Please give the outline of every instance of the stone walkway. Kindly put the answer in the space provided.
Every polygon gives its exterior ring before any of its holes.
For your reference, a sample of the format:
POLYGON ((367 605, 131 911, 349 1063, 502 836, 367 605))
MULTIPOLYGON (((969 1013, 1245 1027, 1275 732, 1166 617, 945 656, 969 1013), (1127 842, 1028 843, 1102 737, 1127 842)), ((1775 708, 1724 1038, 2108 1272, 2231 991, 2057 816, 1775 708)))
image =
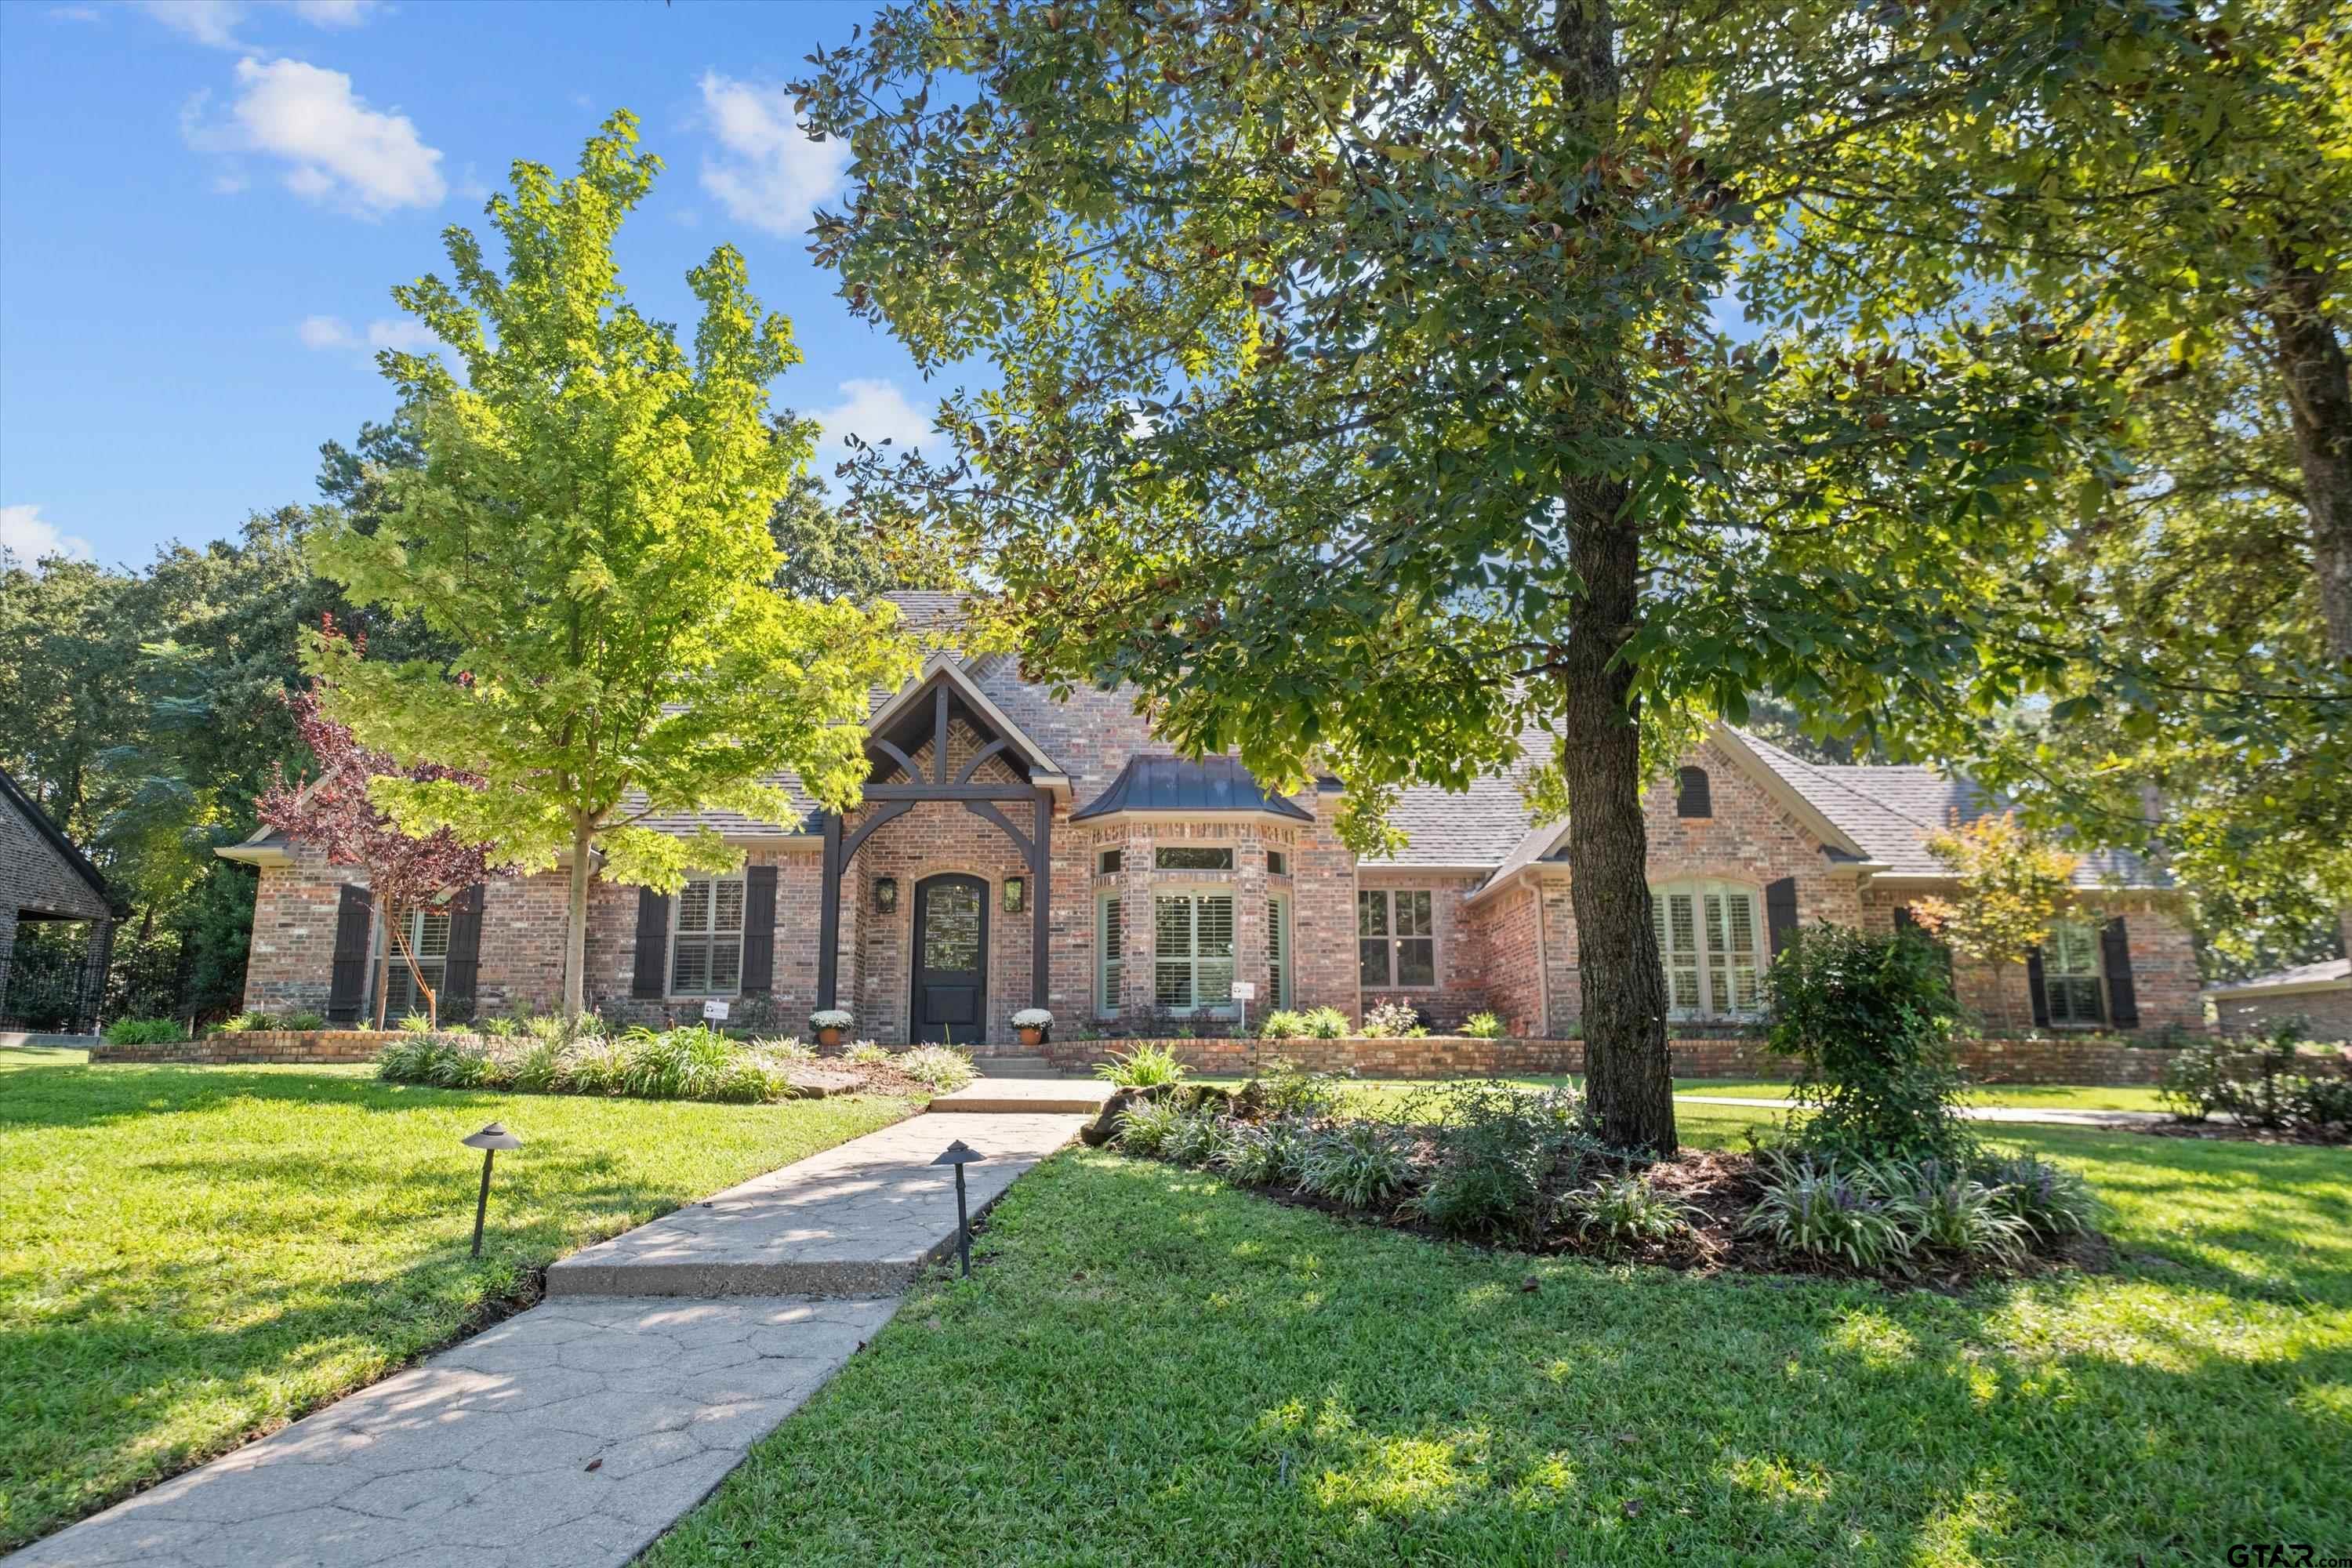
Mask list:
MULTIPOLYGON (((2047 1124, 2095 1128, 2124 1128, 2165 1122, 2174 1120, 2168 1113, 2158 1111, 2051 1108, 1970 1106, 1960 1108, 1959 1114, 1966 1119, 1991 1122, 2047 1124)), ((1755 1097, 1712 1096, 1677 1093, 1674 1098, 1679 1102, 1783 1109, 1791 1101, 1755 1097)))
POLYGON ((1083 1116, 1032 1114, 914 1117, 747 1183, 554 1264, 544 1303, 274 1434, 7 1557, 0 1568, 621 1568, 707 1495, 756 1442, 806 1400, 897 1311, 899 1292, 928 1260, 952 1249, 956 1226, 951 1170, 928 1162, 958 1138, 991 1156, 964 1169, 974 1214, 1076 1133, 1083 1116))

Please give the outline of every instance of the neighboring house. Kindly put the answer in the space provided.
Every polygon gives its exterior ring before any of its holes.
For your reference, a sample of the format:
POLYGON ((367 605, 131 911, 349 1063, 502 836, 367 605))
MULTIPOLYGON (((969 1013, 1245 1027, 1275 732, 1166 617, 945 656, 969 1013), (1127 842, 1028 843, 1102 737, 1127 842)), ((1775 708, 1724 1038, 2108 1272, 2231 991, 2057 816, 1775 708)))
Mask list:
MULTIPOLYGON (((2204 993, 2223 1029, 2235 1033, 2257 1031, 2281 1023, 2300 1023, 2315 1040, 2352 1041, 2352 958, 2337 958, 2297 966, 2237 983, 2209 987, 2204 993)), ((2352 909, 2342 914, 2342 928, 2347 953, 2352 953, 2352 909)))
MULTIPOLYGON (((708 997, 796 1032, 812 1007, 848 1007, 859 1037, 1007 1043, 1012 1012, 1036 1003, 1054 1011, 1062 1033, 1213 1032, 1237 1024, 1234 982, 1253 984, 1252 1021, 1273 1006, 1333 1006, 1354 1017, 1378 1000, 1409 1001, 1442 1028, 1489 1009, 1521 1037, 1574 1034, 1582 994, 1561 826, 1534 827, 1515 772, 1479 780, 1466 794, 1408 790, 1392 817, 1409 843, 1394 858, 1360 861, 1336 837, 1337 782, 1287 796, 1269 795, 1232 758, 1182 761, 1155 738, 1129 692, 1078 691, 1058 702, 1007 658, 933 656, 908 688, 876 699, 865 805, 840 819, 815 811, 782 826, 713 813, 658 824, 682 832, 707 822, 746 856, 739 874, 694 881, 675 897, 597 881, 590 909, 588 995, 606 1016, 643 1019, 695 1013, 708 997)), ((1950 883, 1923 845, 1953 806, 1969 815, 1987 804, 1974 790, 1923 768, 1818 768, 1736 731, 1721 730, 1648 798, 1654 908, 1679 1028, 1752 1019, 1770 952, 1803 921, 1891 929, 1911 898, 1950 883)), ((2032 963, 1961 968, 1962 994, 1995 1026, 2143 1030, 2201 1021, 2190 948, 2168 889, 2132 861, 2085 864, 2081 907, 2032 963)), ((383 937, 352 876, 271 835, 219 853, 262 868, 245 1005, 358 1016, 383 937)), ((467 889, 448 912, 417 915, 412 936, 444 994, 489 1011, 560 997, 564 879, 550 873, 467 889)), ((899 602, 919 626, 952 616, 947 596, 903 595, 899 602)), ((407 1005, 408 977, 394 965, 393 1010, 407 1005)))
POLYGON ((85 1032, 95 1024, 110 956, 114 921, 125 911, 93 865, 5 770, 0 770, 0 1027, 85 1032), (56 922, 90 922, 86 942, 55 945, 38 940, 56 922))

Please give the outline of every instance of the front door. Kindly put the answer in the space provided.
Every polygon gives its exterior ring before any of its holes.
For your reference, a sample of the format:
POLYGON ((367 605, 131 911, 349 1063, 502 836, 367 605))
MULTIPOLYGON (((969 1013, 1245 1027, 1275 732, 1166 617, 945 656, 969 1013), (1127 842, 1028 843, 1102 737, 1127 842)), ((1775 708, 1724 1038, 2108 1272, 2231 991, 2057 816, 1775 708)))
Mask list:
POLYGON ((986 1020, 985 969, 988 922, 987 885, 976 877, 941 874, 917 883, 913 932, 914 963, 911 1012, 914 1041, 972 1046, 982 1043, 986 1020))

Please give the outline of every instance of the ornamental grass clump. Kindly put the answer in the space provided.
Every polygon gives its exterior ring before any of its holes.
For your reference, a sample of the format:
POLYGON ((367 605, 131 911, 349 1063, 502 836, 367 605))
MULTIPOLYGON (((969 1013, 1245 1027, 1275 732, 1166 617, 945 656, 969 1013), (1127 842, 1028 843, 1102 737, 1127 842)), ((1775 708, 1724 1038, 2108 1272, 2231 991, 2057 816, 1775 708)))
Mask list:
POLYGON ((2103 1206, 2086 1182, 2076 1173, 2032 1155, 1979 1160, 1973 1169, 1979 1180, 1992 1190, 1994 1206, 2020 1221, 2030 1232, 2048 1242, 2093 1232, 2103 1216, 2103 1206))
POLYGON ((1160 1152, 1164 1158, 1186 1166, 1203 1167, 1218 1163, 1229 1142, 1228 1122, 1213 1107, 1198 1106, 1181 1110, 1171 1123, 1163 1136, 1160 1152))
POLYGON ((1216 1155, 1215 1163, 1236 1184, 1254 1187, 1293 1185, 1299 1180, 1302 1158, 1309 1132, 1305 1124, 1286 1118, 1256 1123, 1236 1122, 1230 1126, 1227 1138, 1216 1155))
POLYGON ((1570 1191, 1559 1201, 1558 1216, 1584 1242, 1612 1255, 1633 1247, 1662 1246, 1690 1235, 1697 1210, 1686 1203, 1659 1190, 1646 1173, 1632 1172, 1601 1175, 1588 1185, 1570 1191))
POLYGON ((886 1052, 883 1060, 900 1072, 921 1082, 938 1093, 950 1093, 973 1082, 979 1075, 970 1053, 942 1046, 922 1045, 890 1058, 886 1052))
POLYGON ((1452 1082, 1412 1097, 1404 1116, 1419 1128, 1430 1149, 1429 1169, 1413 1205, 1417 1214, 1448 1235, 1478 1239, 1533 1241, 1539 1232, 1546 1192, 1564 1164, 1573 1170, 1589 1152, 1590 1142, 1580 1129, 1581 1099, 1571 1088, 1528 1091, 1497 1080, 1452 1082))
POLYGON ((1139 1045, 1123 1056, 1114 1053, 1109 1060, 1097 1064, 1094 1071, 1097 1077, 1115 1086, 1124 1088, 1145 1088, 1176 1084, 1183 1079, 1188 1069, 1169 1047, 1154 1044, 1139 1045))
POLYGON ((1963 1169, 1931 1158, 1917 1162, 1886 1162, 1857 1170, 1855 1179, 1882 1202, 1916 1245, 1972 1258, 2014 1265, 2026 1258, 2032 1234, 2025 1222, 2001 1206, 1994 1191, 1963 1169))
POLYGON ((1172 1096, 1137 1100, 1120 1112, 1115 1142, 1124 1153, 1150 1157, 1163 1155, 1169 1138, 1180 1121, 1190 1115, 1189 1109, 1176 1102, 1172 1096))
POLYGON ((1391 1205, 1406 1194, 1415 1176, 1411 1136, 1391 1124, 1368 1120, 1339 1123, 1318 1131, 1308 1139, 1300 1159, 1300 1190, 1352 1208, 1368 1209, 1391 1205))
POLYGON ((1898 1215, 1876 1194, 1832 1162, 1817 1166, 1796 1157, 1770 1157, 1773 1175, 1743 1227, 1745 1233, 1762 1236, 1789 1251, 1846 1263, 1858 1269, 1878 1271, 1904 1265, 1913 1248, 1913 1238, 1898 1215))
POLYGON ((186 1038, 186 1031, 175 1021, 160 1018, 120 1018, 108 1025, 102 1037, 108 1044, 121 1046, 138 1046, 177 1042, 186 1038))

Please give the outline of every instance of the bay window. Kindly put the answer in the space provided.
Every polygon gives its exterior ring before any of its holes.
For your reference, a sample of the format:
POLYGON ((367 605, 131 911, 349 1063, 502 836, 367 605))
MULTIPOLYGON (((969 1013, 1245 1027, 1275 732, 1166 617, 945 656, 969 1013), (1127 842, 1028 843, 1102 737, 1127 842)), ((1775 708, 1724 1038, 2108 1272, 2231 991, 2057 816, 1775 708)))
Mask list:
POLYGON ((1230 892, 1158 893, 1154 900, 1154 999, 1159 1009, 1171 1012, 1226 1011, 1233 1006, 1232 986, 1234 976, 1234 899, 1230 892))

